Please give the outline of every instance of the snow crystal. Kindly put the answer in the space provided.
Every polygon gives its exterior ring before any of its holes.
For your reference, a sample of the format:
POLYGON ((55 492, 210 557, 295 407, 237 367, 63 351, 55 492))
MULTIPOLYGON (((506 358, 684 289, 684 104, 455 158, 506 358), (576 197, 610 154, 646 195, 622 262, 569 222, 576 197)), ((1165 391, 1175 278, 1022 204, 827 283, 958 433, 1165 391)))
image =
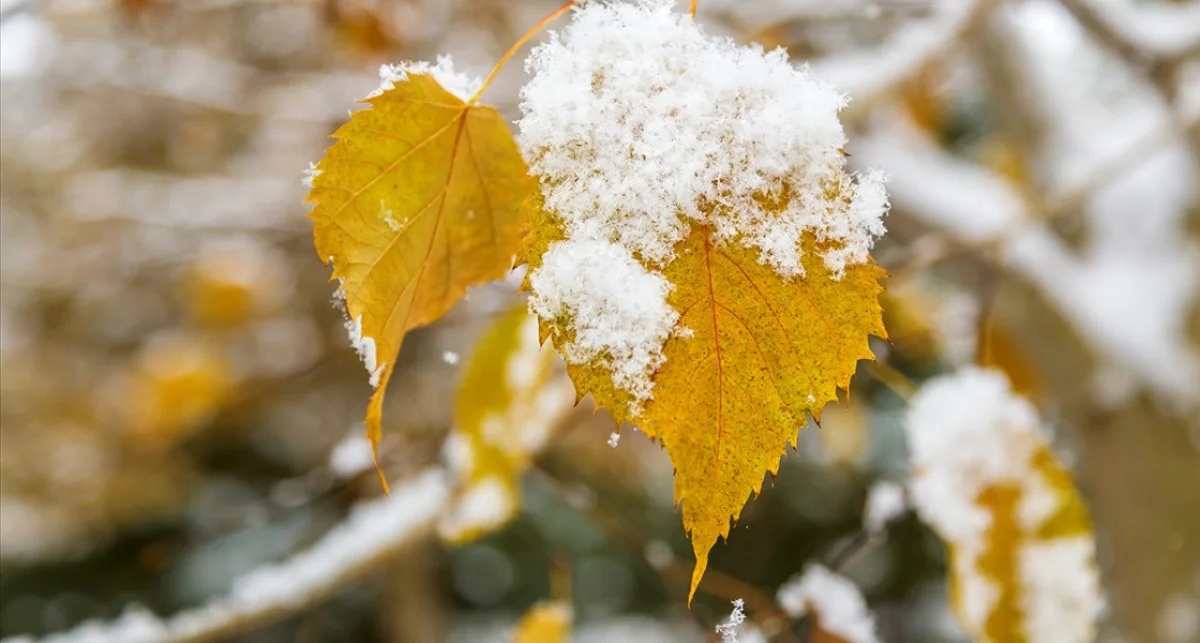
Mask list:
POLYGON ((602 240, 570 240, 553 243, 543 258, 543 265, 530 275, 533 294, 529 301, 530 309, 545 320, 567 315, 573 320, 574 338, 560 346, 566 360, 577 364, 600 358, 611 368, 614 384, 630 393, 638 404, 650 398, 652 386, 650 376, 665 360, 661 349, 680 316, 665 301, 671 286, 663 276, 648 271, 622 246, 602 240))
POLYGON ((453 351, 444 351, 442 354, 442 359, 446 364, 451 365, 458 365, 460 357, 458 353, 453 351))
POLYGON ((616 448, 619 444, 620 440, 620 433, 613 431, 610 435, 607 441, 608 446, 612 448, 616 448))
POLYGON ((308 168, 303 172, 302 179, 302 183, 307 189, 312 189, 314 181, 322 172, 316 163, 310 162, 308 168))
POLYGON ((800 236, 806 231, 832 244, 825 261, 834 271, 865 260, 874 239, 883 233, 881 218, 887 205, 877 173, 858 183, 844 173, 846 137, 837 115, 846 100, 831 87, 812 79, 806 69, 792 66, 782 48, 770 52, 706 34, 687 14, 673 10, 674 0, 644 0, 629 4, 591 3, 576 11, 571 25, 532 52, 526 66, 534 76, 522 91, 521 143, 542 183, 546 207, 565 222, 569 238, 579 236, 581 226, 602 239, 614 242, 656 265, 670 262, 674 244, 684 237, 692 221, 712 224, 720 240, 736 240, 760 251, 760 259, 785 276, 801 275, 800 236))
POLYGON ((888 523, 901 516, 907 509, 906 493, 904 487, 897 483, 889 481, 882 481, 876 483, 870 488, 865 506, 863 522, 868 533, 874 535, 882 534, 888 523))
POLYGON ((398 64, 385 64, 380 67, 379 74, 382 81, 381 86, 368 97, 375 97, 393 88, 396 83, 406 81, 409 74, 430 74, 445 89, 465 102, 471 98, 482 87, 482 79, 466 75, 455 70, 452 58, 448 55, 438 56, 436 63, 430 63, 425 61, 405 62, 398 64))
POLYGON ((800 577, 790 580, 778 589, 776 602, 786 613, 795 618, 810 614, 814 615, 822 631, 832 634, 849 643, 878 643, 874 621, 858 588, 849 580, 820 565, 811 565, 800 577))
POLYGON ((739 598, 732 601, 733 609, 730 615, 726 621, 716 626, 715 630, 721 637, 722 643, 738 643, 738 631, 746 619, 744 611, 744 600, 739 598))

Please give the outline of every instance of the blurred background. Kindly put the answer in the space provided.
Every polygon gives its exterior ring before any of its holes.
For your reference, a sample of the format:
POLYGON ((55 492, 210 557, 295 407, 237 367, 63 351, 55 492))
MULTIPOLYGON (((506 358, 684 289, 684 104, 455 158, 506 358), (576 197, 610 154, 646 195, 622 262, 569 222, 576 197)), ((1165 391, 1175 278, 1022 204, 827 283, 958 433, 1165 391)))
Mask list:
MULTIPOLYGON (((333 304, 327 270, 314 254, 301 174, 359 98, 376 88, 379 64, 451 53, 459 69, 483 76, 516 38, 560 4, 555 0, 2 0, 0 18, 0 636, 42 635, 117 616, 134 603, 163 618, 226 593, 245 572, 304 550, 343 521, 354 503, 380 495, 360 426, 370 387, 333 304)), ((1162 0, 701 0, 698 18, 710 31, 787 50, 852 98, 845 114, 852 163, 888 170, 894 210, 874 256, 892 273, 884 303, 891 342, 876 342, 880 361, 915 382, 973 361, 1001 368, 1040 408, 1093 513, 1109 601, 1102 641, 1196 643, 1200 638, 1200 4, 1162 0)), ((431 529, 415 529, 396 550, 307 600, 243 627, 192 640, 338 642, 502 641, 530 605, 552 596, 573 599, 579 641, 705 641, 739 596, 773 641, 805 641, 806 627, 771 616, 774 588, 812 561, 830 565, 859 583, 877 615, 882 641, 962 641, 946 603, 942 544, 910 514, 893 524, 885 538, 864 539, 861 516, 867 491, 878 480, 904 481, 901 383, 863 364, 847 401, 801 433, 801 445, 715 553, 692 611, 684 607, 692 553, 672 504, 671 465, 661 449, 629 430, 615 450, 606 444, 613 422, 584 406, 567 415, 523 482, 523 514, 505 529, 467 546, 442 546, 431 529)), ((512 281, 479 287, 447 317, 408 336, 390 388, 381 457, 394 488, 439 461, 463 365, 488 324, 520 302, 512 281)), ((522 65, 514 61, 484 97, 516 120, 522 65)))

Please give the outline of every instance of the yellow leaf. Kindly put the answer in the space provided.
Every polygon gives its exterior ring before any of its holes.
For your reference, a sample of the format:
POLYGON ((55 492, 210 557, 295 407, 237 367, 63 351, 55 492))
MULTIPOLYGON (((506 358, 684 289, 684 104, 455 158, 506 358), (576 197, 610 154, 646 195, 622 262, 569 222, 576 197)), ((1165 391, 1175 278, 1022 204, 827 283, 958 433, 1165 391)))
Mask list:
MULTIPOLYGON (((697 560, 689 596, 693 595, 706 567, 709 552, 719 537, 727 537, 749 496, 760 491, 765 474, 775 475, 787 447, 795 445, 799 429, 848 386, 858 360, 872 358, 867 336, 886 336, 878 300, 885 271, 871 263, 848 266, 842 279, 834 281, 811 234, 803 238, 805 278, 786 279, 758 261, 758 252, 737 243, 717 243, 707 225, 693 224, 689 235, 675 247, 675 259, 662 270, 673 287, 667 302, 679 315, 678 326, 691 332, 674 333, 663 347, 664 363, 652 376, 653 396, 635 418, 630 413, 632 395, 614 385, 611 372, 600 363, 567 364, 579 396, 588 394, 620 420, 631 422, 664 446, 675 468, 675 499, 682 504, 683 524, 690 536, 697 560)), ((564 237, 559 223, 544 209, 534 207, 532 229, 518 258, 536 269, 550 244, 564 237)), ((574 340, 569 319, 542 320, 542 334, 560 345, 574 340)))
POLYGON ((573 617, 573 612, 570 604, 565 601, 554 601, 541 603, 533 607, 522 619, 518 625, 514 634, 513 643, 563 643, 567 641, 573 617))
POLYGON ((363 357, 375 388, 366 415, 367 432, 374 445, 379 442, 385 389, 406 331, 441 317, 463 295, 468 286, 502 277, 510 267, 522 233, 520 207, 533 185, 506 123, 493 108, 469 105, 439 85, 430 75, 413 73, 384 92, 365 100, 371 107, 357 112, 333 136, 338 139, 315 169, 310 196, 316 250, 323 261, 333 264, 332 279, 340 281, 339 294, 344 296, 352 339, 363 357))
POLYGON ((547 442, 560 418, 571 409, 573 402, 571 386, 561 367, 561 359, 553 349, 539 343, 536 320, 521 306, 503 315, 481 339, 468 363, 458 392, 454 427, 448 439, 446 451, 450 467, 460 480, 460 488, 452 505, 444 514, 439 530, 445 539, 458 545, 476 539, 500 527, 516 516, 519 508, 519 478, 536 452, 547 442))

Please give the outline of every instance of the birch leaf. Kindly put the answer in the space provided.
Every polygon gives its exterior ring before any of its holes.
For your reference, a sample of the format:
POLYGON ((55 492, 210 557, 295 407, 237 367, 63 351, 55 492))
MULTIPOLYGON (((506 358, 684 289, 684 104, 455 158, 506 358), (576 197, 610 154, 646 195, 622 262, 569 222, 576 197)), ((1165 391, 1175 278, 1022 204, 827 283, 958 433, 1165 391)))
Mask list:
POLYGON ((427 74, 410 73, 384 92, 364 100, 370 108, 356 112, 334 135, 337 140, 315 168, 312 190, 306 201, 313 204, 315 247, 322 260, 333 266, 332 279, 339 281, 353 342, 362 356, 375 389, 366 414, 367 434, 375 446, 380 438, 384 393, 406 331, 439 318, 464 295, 467 286, 500 278, 509 270, 523 229, 519 208, 534 185, 507 125, 494 108, 467 104, 427 74))
MULTIPOLYGON (((848 266, 842 279, 834 279, 820 257, 818 244, 811 235, 804 237, 806 277, 786 279, 758 261, 758 253, 739 244, 717 242, 708 226, 694 224, 689 235, 675 248, 675 258, 662 272, 673 287, 666 302, 679 314, 677 329, 663 347, 664 362, 652 376, 653 396, 636 415, 630 410, 636 400, 615 384, 610 370, 602 360, 567 364, 579 396, 589 394, 619 420, 631 422, 664 446, 675 468, 675 500, 682 504, 683 524, 691 539, 697 560, 692 579, 691 595, 704 574, 709 552, 719 537, 727 537, 749 496, 760 491, 766 474, 776 474, 787 446, 795 446, 799 429, 848 386, 858 360, 872 358, 867 336, 886 336, 878 299, 884 270, 871 263, 848 266)), ((552 213, 533 213, 533 227, 517 260, 530 263, 530 274, 539 267, 546 248, 564 236, 552 213)), ((561 346, 574 340, 570 318, 542 320, 542 334, 561 346)))
POLYGON ((449 467, 459 480, 459 488, 454 501, 444 515, 439 527, 442 537, 455 544, 463 544, 488 534, 510 521, 519 511, 520 477, 536 453, 546 444, 558 422, 572 407, 573 398, 570 384, 562 370, 561 359, 550 346, 543 347, 539 341, 536 320, 521 306, 500 317, 481 339, 467 364, 457 397, 453 430, 447 440, 446 454, 449 467))

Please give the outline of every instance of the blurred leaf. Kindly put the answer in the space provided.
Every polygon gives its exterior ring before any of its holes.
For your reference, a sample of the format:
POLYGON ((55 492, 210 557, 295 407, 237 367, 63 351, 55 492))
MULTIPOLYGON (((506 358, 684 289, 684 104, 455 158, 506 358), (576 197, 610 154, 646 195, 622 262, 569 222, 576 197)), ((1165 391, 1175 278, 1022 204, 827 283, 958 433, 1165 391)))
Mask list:
POLYGON ((980 366, 996 368, 1006 374, 1015 392, 1022 396, 1036 400, 1043 390, 1043 384, 1040 376, 1024 349, 1010 333, 1001 328, 991 325, 985 339, 986 347, 979 360, 980 366))
POLYGON ((325 0, 325 17, 337 39, 353 49, 369 53, 390 53, 396 46, 393 27, 382 11, 390 5, 360 0, 325 0))
POLYGON ((936 326, 931 316, 936 309, 937 303, 917 289, 906 284, 899 287, 891 287, 879 297, 883 312, 884 325, 887 329, 892 349, 902 354, 905 358, 928 363, 935 360, 939 350, 936 326))
POLYGON ((554 601, 541 603, 533 607, 521 620, 516 629, 513 639, 513 643, 565 643, 568 639, 573 618, 572 609, 569 603, 565 601, 554 601))
POLYGON ((152 446, 169 445, 184 437, 211 419, 232 394, 234 382, 231 367, 220 347, 202 337, 190 335, 153 338, 137 356, 127 393, 129 428, 136 440, 152 446))
MULTIPOLYGON (((1031 475, 1039 480, 1032 488, 1040 491, 1044 486, 1057 501, 1047 518, 1034 525, 1028 524, 1030 482, 1017 482, 991 485, 980 493, 976 503, 986 510, 991 520, 983 550, 976 556, 967 555, 951 546, 951 602, 960 622, 976 642, 984 643, 1022 643, 1030 640, 1030 624, 1024 607, 1041 598, 1028 596, 1030 584, 1027 577, 1031 563, 1027 561, 1030 547, 1069 542, 1080 539, 1092 541, 1092 527, 1083 502, 1068 472, 1057 462, 1045 444, 1035 449, 1031 457, 1031 475), (966 596, 960 578, 980 576, 993 584, 997 594, 984 615, 978 613, 980 596, 966 596)), ((1059 570, 1041 570, 1041 574, 1075 575, 1078 570, 1064 568, 1059 570)), ((1090 558, 1083 563, 1094 569, 1095 561, 1090 558)))
POLYGON ((522 230, 519 208, 534 185, 506 123, 493 108, 468 105, 426 74, 411 74, 392 88, 365 100, 371 108, 357 112, 334 135, 338 140, 318 165, 308 202, 316 205, 312 213, 316 249, 322 260, 333 265, 332 278, 339 281, 354 339, 376 387, 366 414, 367 434, 375 446, 379 442, 385 390, 406 331, 439 318, 463 296, 468 286, 500 278, 510 269, 522 230))
POLYGON ((448 439, 446 451, 450 466, 459 478, 460 486, 453 504, 443 515, 439 530, 446 540, 460 544, 479 538, 504 525, 518 513, 520 493, 519 482, 532 457, 550 438, 559 419, 573 407, 572 387, 561 367, 561 360, 550 346, 542 347, 538 339, 536 320, 521 306, 503 315, 481 339, 467 366, 457 397, 454 428, 448 439))

